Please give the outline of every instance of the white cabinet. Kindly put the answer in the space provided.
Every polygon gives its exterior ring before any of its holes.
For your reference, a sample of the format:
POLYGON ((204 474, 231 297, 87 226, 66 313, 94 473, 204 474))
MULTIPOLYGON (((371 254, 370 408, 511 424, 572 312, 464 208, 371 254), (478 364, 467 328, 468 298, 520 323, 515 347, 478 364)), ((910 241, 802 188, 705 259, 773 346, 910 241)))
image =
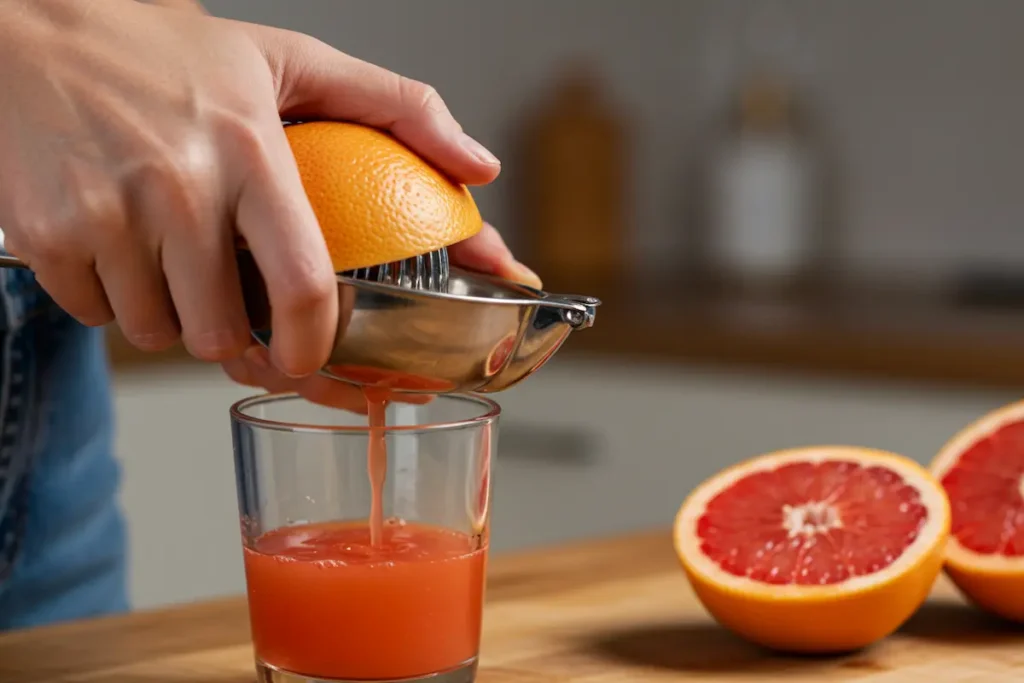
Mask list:
POLYGON ((131 561, 131 591, 134 607, 141 608, 241 592, 244 587, 228 408, 233 401, 252 393, 254 389, 233 385, 218 368, 189 365, 115 374, 115 387, 118 434, 116 448, 123 465, 122 499, 129 525, 131 561))
POLYGON ((686 494, 703 479, 731 464, 770 450, 813 444, 850 444, 889 449, 926 463, 949 436, 985 411, 1015 398, 1010 393, 947 391, 827 381, 796 381, 790 377, 718 372, 701 372, 684 368, 631 365, 556 359, 551 366, 520 386, 502 394, 503 420, 495 478, 493 521, 495 547, 506 548, 653 526, 668 526, 686 494))
MULTIPOLYGON (((493 544, 499 550, 647 527, 669 525, 680 502, 693 486, 722 467, 771 449, 819 443, 859 444, 898 451, 925 463, 951 433, 988 409, 1016 398, 1006 393, 929 390, 843 382, 797 381, 789 377, 693 370, 666 366, 623 365, 608 361, 556 358, 547 368, 518 387, 495 396, 504 409, 494 479, 493 544)), ((133 597, 139 607, 240 592, 243 586, 227 407, 252 389, 232 385, 215 367, 186 366, 117 375, 118 452, 124 464, 123 500, 131 528, 133 597)))

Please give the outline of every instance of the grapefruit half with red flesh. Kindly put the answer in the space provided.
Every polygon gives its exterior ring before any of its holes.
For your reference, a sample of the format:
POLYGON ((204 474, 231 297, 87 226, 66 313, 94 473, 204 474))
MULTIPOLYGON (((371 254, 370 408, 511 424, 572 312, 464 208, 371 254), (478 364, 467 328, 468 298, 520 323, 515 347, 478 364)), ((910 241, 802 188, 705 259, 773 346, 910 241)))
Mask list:
POLYGON ((941 569, 950 516, 948 504, 940 486, 922 466, 895 454, 862 448, 822 446, 770 453, 725 470, 698 487, 679 509, 674 528, 676 552, 698 598, 715 619, 741 636, 766 647, 791 652, 821 653, 850 651, 869 645, 897 629, 926 599, 941 569))
POLYGON ((950 500, 952 518, 951 537, 946 556, 946 571, 953 581, 970 600, 990 612, 1008 619, 1024 622, 1024 402, 1018 402, 992 412, 964 429, 943 447, 932 464, 932 471, 944 488, 950 500))

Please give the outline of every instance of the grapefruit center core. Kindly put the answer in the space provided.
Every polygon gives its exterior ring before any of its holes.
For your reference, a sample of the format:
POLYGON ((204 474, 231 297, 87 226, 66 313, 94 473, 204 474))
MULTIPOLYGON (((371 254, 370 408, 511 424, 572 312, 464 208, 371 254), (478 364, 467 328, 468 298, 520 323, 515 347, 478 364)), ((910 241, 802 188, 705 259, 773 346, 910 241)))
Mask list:
POLYGON ((729 574, 773 585, 819 586, 832 585, 887 569, 913 544, 928 520, 928 510, 917 489, 888 467, 848 460, 796 461, 744 474, 710 499, 695 526, 702 553, 729 574))
POLYGON ((1019 420, 1005 424, 963 450, 958 460, 942 477, 941 481, 950 499, 952 511, 952 533, 960 545, 976 553, 1012 557, 1024 557, 1024 421, 1019 420))
POLYGON ((800 535, 809 536, 819 533, 825 533, 841 526, 838 512, 835 506, 823 501, 814 501, 799 506, 783 505, 784 526, 790 539, 800 535))

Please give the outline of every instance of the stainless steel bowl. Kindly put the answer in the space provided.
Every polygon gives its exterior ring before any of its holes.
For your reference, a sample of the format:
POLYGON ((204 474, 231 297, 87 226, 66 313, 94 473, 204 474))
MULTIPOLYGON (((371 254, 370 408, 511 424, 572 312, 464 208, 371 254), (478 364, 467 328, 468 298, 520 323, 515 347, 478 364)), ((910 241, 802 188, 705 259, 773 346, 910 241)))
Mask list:
MULTIPOLYGON (((532 374, 551 358, 572 331, 592 326, 600 300, 586 296, 555 295, 500 279, 451 268, 446 291, 424 291, 338 275, 338 294, 341 310, 338 333, 329 362, 321 371, 324 375, 356 384, 382 386, 417 393, 475 392, 489 393, 504 390, 532 374)), ((269 305, 256 264, 241 252, 239 263, 253 337, 268 346, 272 337, 269 305)))

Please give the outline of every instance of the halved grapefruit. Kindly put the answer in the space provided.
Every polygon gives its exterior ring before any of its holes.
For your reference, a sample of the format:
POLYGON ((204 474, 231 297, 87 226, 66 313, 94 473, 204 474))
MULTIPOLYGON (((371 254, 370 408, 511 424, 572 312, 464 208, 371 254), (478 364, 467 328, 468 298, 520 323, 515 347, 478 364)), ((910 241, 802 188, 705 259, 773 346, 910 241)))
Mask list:
POLYGON ((317 219, 336 272, 394 262, 449 246, 473 236, 481 231, 484 222, 467 186, 454 182, 389 133, 367 126, 345 122, 314 121, 285 126, 284 130, 300 174, 302 183, 317 219))
POLYGON ((950 500, 952 520, 951 537, 946 556, 946 572, 966 596, 982 608, 1007 619, 1024 622, 1024 400, 991 412, 961 431, 941 449, 930 469, 944 488, 950 500))
POLYGON ((770 453, 725 470, 698 487, 683 504, 676 518, 674 531, 675 549, 698 598, 715 619, 741 636, 769 648, 791 652, 822 653, 850 651, 864 647, 892 633, 922 605, 942 568, 943 552, 950 522, 949 506, 940 486, 924 468, 898 455, 869 449, 837 446, 820 446, 770 453))

